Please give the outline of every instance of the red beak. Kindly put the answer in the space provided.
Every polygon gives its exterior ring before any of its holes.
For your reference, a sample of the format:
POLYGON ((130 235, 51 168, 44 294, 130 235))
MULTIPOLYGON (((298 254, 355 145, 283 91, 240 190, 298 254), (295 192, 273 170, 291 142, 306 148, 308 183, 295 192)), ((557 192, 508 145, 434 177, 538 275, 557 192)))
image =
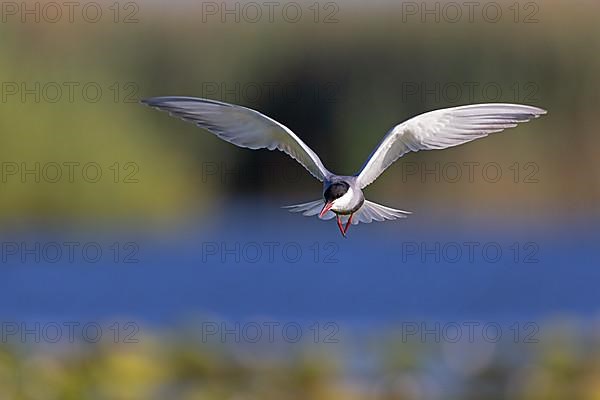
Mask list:
POLYGON ((331 208, 333 204, 333 202, 327 202, 324 206, 319 215, 320 218, 324 218, 323 217, 331 208))

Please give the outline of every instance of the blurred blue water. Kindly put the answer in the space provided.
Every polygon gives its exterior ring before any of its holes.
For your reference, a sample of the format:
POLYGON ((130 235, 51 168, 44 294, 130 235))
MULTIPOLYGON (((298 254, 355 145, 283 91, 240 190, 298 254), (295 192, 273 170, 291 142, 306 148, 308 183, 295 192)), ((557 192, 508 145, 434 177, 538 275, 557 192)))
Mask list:
POLYGON ((544 223, 536 219, 499 220, 491 217, 466 220, 460 216, 427 217, 417 214, 404 221, 352 226, 348 239, 341 238, 334 222, 301 217, 272 206, 244 204, 215 212, 212 218, 194 217, 178 228, 159 230, 123 223, 93 229, 32 227, 18 233, 5 231, 2 235, 2 258, 0 266, 0 314, 5 319, 85 318, 89 320, 123 316, 159 324, 201 315, 248 319, 261 317, 391 322, 413 318, 466 319, 530 319, 562 314, 593 316, 598 310, 600 272, 596 250, 599 237, 594 220, 544 223), (65 242, 78 242, 71 260, 65 252, 54 263, 53 242, 65 251, 65 242), (85 259, 81 249, 86 243, 94 243, 85 259), (98 247, 103 251, 99 261, 92 262, 98 247))

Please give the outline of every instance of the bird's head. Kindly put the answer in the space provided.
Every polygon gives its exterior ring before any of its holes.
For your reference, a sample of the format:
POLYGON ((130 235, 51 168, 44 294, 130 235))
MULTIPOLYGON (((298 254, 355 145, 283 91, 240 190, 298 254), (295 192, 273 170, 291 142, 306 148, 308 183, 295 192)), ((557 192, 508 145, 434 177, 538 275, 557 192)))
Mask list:
POLYGON ((333 183, 327 187, 323 194, 325 202, 324 206, 320 213, 320 217, 323 217, 334 205, 335 201, 343 196, 347 193, 350 188, 349 184, 343 181, 333 183))

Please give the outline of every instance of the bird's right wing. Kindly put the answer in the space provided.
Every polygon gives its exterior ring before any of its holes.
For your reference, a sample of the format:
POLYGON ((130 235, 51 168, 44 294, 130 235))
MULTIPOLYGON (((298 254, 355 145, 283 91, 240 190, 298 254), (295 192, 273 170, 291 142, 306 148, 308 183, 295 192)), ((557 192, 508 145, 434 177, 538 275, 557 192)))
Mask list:
POLYGON ((510 128, 516 127, 518 123, 525 122, 543 115, 546 111, 536 107, 514 104, 492 103, 462 106, 437 110, 422 114, 393 127, 386 135, 365 164, 357 176, 357 181, 361 189, 373 182, 386 168, 403 155, 411 151, 442 149, 459 145, 510 128))
POLYGON ((196 124, 196 125, 209 131, 222 139, 238 146, 253 149, 265 148, 271 150, 277 149, 284 152, 300 163, 316 178, 323 182, 331 174, 325 167, 315 152, 294 134, 290 129, 270 118, 254 110, 244 107, 207 99, 188 97, 156 97, 142 100, 143 103, 160 110, 167 111, 171 115, 196 124))

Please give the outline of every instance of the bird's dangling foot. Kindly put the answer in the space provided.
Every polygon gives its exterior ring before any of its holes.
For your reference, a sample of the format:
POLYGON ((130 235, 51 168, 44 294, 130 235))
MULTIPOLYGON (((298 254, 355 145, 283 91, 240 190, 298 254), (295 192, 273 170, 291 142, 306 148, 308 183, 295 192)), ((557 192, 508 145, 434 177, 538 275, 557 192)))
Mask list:
POLYGON ((342 222, 339 215, 336 215, 337 221, 338 226, 340 231, 344 238, 346 238, 346 229, 343 228, 342 222))
POLYGON ((346 233, 350 226, 352 221, 353 215, 353 213, 351 213, 349 218, 344 228, 343 234, 345 238, 346 237, 346 233))

